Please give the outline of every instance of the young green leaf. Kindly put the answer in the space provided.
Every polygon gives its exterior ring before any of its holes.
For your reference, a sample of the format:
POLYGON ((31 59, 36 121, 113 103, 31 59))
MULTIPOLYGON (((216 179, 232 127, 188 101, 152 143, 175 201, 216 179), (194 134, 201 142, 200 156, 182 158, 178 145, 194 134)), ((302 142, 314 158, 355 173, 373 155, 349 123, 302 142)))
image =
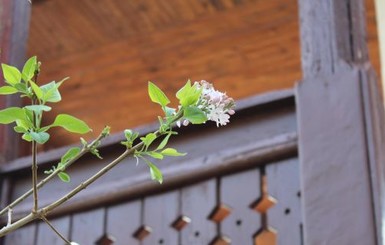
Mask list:
POLYGON ((61 95, 58 89, 62 83, 64 81, 57 83, 54 81, 40 87, 43 92, 43 95, 42 100, 45 102, 51 102, 53 103, 61 101, 61 95))
POLYGON ((64 114, 59 114, 56 118, 54 122, 51 126, 52 127, 58 126, 63 128, 70 132, 75 133, 84 134, 90 131, 92 131, 91 130, 85 122, 70 115, 64 114))
POLYGON ((2 68, 4 77, 7 83, 11 85, 14 85, 20 82, 21 78, 21 74, 19 70, 15 67, 4 64, 1 64, 2 68))
POLYGON ((157 168, 158 167, 146 159, 145 160, 148 165, 150 169, 151 179, 154 180, 158 181, 161 185, 163 181, 163 176, 161 171, 157 168))
POLYGON ((161 106, 165 106, 170 103, 169 99, 167 97, 161 89, 151 82, 148 82, 148 92, 151 100, 156 103, 160 104, 161 106))
POLYGON ((15 132, 20 133, 26 133, 29 131, 23 127, 19 126, 15 126, 14 129, 15 132))
POLYGON ((32 141, 32 137, 31 137, 30 133, 25 133, 22 135, 22 139, 28 142, 31 142, 32 141))
POLYGON ((26 117, 25 110, 21 108, 17 107, 10 107, 3 110, 0 110, 0 124, 8 124, 16 121, 17 120, 24 120, 26 117))
POLYGON ((156 150, 160 150, 164 148, 166 146, 171 135, 170 133, 168 134, 167 134, 156 149, 156 150))
POLYGON ((22 77, 25 82, 30 81, 33 77, 34 76, 37 64, 37 60, 36 56, 32 56, 34 57, 29 58, 25 64, 22 70, 22 77))
POLYGON ((140 138, 144 144, 144 145, 148 147, 156 138, 156 135, 154 133, 150 133, 148 134, 144 137, 142 137, 140 138))
POLYGON ((165 155, 166 156, 184 156, 187 154, 185 153, 181 153, 176 150, 177 149, 171 148, 168 148, 164 149, 162 152, 161 150, 161 154, 165 155))
POLYGON ((69 149, 61 158, 61 163, 65 163, 71 160, 72 159, 81 151, 80 148, 76 147, 73 147, 69 149))
POLYGON ((67 173, 63 172, 60 172, 59 171, 58 176, 62 181, 67 183, 70 182, 70 177, 67 173))
POLYGON ((18 83, 14 85, 14 89, 15 88, 20 92, 26 94, 28 94, 29 93, 27 87, 28 86, 24 83, 18 83))
POLYGON ((40 144, 44 144, 45 143, 49 140, 50 136, 48 133, 44 132, 30 132, 29 134, 33 140, 40 144))
POLYGON ((28 105, 30 106, 25 106, 26 109, 30 111, 32 111, 36 113, 41 113, 43 111, 47 111, 45 112, 51 111, 52 108, 48 106, 44 105, 28 105))
POLYGON ((163 155, 160 153, 154 151, 150 151, 145 153, 155 159, 163 159, 163 155))
POLYGON ((172 108, 165 106, 163 109, 166 117, 170 117, 174 115, 175 115, 176 109, 174 108, 172 108))
POLYGON ((177 92, 177 97, 179 100, 180 104, 184 107, 190 106, 191 105, 195 105, 199 99, 202 92, 202 89, 198 89, 196 85, 191 86, 191 82, 189 80, 184 87, 177 92))
POLYGON ((30 81, 31 86, 33 90, 33 91, 37 98, 41 100, 43 97, 43 93, 42 89, 35 83, 36 82, 30 81))
POLYGON ((203 111, 197 107, 193 106, 189 106, 184 109, 184 118, 191 122, 193 124, 201 124, 207 121, 207 117, 203 111))
POLYGON ((0 95, 5 95, 14 94, 18 92, 19 91, 15 88, 11 86, 2 86, 4 87, 0 87, 0 95))

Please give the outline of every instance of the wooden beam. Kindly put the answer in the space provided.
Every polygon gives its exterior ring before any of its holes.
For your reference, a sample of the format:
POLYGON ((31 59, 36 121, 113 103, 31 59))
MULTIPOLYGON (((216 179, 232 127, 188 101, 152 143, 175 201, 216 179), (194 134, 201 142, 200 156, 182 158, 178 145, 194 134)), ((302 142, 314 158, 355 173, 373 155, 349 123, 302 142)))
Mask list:
MULTIPOLYGON (((26 1, 0 0, 0 62, 10 64, 20 68, 25 60, 26 48, 28 34, 30 14, 30 2, 26 1)), ((0 164, 13 159, 19 156, 20 142, 19 138, 10 126, 0 126, 0 164)), ((11 106, 17 106, 21 104, 21 99, 17 96, 6 96, 8 97, 0 96, 0 109, 11 106)), ((3 85, 3 79, 0 79, 0 85, 3 85)))
POLYGON ((296 97, 298 114, 299 154, 302 180, 304 229, 305 244, 382 244, 382 223, 383 173, 384 156, 378 150, 384 147, 384 129, 379 124, 383 120, 382 103, 375 103, 379 98, 379 91, 368 61, 368 54, 366 45, 365 16, 363 1, 357 0, 299 0, 303 78, 296 88, 296 97))

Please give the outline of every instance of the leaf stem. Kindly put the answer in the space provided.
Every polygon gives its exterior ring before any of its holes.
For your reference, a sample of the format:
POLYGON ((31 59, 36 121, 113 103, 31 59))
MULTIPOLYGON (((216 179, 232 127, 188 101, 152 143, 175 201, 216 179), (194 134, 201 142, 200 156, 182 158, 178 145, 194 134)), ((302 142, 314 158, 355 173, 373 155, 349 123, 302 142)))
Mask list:
POLYGON ((37 153, 37 144, 33 139, 32 144, 32 179, 33 197, 34 203, 32 211, 33 213, 37 212, 38 208, 38 197, 37 178, 37 167, 38 169, 36 157, 37 153))

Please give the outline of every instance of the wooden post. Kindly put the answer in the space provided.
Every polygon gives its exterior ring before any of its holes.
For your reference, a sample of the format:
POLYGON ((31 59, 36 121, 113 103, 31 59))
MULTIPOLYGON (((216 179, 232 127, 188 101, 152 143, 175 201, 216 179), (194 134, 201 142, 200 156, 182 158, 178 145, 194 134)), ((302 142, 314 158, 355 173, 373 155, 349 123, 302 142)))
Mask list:
POLYGON ((383 110, 375 77, 368 60, 368 54, 366 45, 365 16, 363 1, 357 0, 299 0, 303 78, 296 88, 296 99, 298 112, 299 154, 301 169, 301 181, 305 244, 382 244, 382 229, 384 181, 384 154, 385 148, 383 110))
MULTIPOLYGON (((21 68, 25 58, 31 8, 30 3, 26 0, 0 0, 0 59, 1 63, 7 63, 21 68)), ((19 156, 20 142, 19 138, 10 126, 0 126, 0 164, 15 158, 19 156)), ((0 96, 0 109, 10 106, 17 106, 21 104, 21 99, 17 96, 0 96)), ((0 81, 0 86, 4 85, 2 75, 0 81)))

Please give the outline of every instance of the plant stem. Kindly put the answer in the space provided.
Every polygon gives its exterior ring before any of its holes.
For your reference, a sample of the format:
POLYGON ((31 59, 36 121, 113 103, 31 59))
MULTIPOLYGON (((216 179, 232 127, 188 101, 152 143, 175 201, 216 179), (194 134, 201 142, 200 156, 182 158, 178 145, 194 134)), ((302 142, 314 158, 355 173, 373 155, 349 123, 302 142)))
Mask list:
POLYGON ((37 144, 33 139, 32 144, 32 179, 33 197, 34 203, 32 211, 33 213, 37 212, 38 208, 38 199, 37 180, 37 163, 36 159, 37 151, 37 144))
POLYGON ((45 216, 41 216, 40 218, 56 233, 66 244, 71 244, 71 242, 64 237, 48 220, 45 216))
MULTIPOLYGON (((29 214, 23 218, 12 224, 13 225, 3 227, 0 231, 0 238, 11 232, 40 217, 44 217, 58 207, 97 180, 110 170, 113 168, 128 156, 135 153, 135 151, 143 146, 144 144, 142 141, 131 148, 128 149, 107 165, 85 181, 80 184, 75 188, 67 194, 51 204, 47 206, 29 214)), ((167 128, 182 117, 181 112, 175 116, 174 120, 168 123, 167 128)), ((163 134, 158 131, 155 132, 156 138, 163 134)))
MULTIPOLYGON (((100 133, 99 136, 86 147, 85 147, 79 152, 77 156, 76 156, 65 164, 65 168, 69 167, 71 165, 88 152, 90 148, 94 146, 95 144, 107 136, 102 134, 104 133, 100 133)), ((31 189, 18 198, 10 204, 0 211, 0 216, 5 214, 8 210, 13 208, 17 205, 23 201, 33 193, 33 188, 31 188, 31 189)), ((61 169, 57 168, 55 171, 50 174, 36 185, 37 189, 39 189, 42 187, 53 178, 60 172, 62 171, 61 169)))

